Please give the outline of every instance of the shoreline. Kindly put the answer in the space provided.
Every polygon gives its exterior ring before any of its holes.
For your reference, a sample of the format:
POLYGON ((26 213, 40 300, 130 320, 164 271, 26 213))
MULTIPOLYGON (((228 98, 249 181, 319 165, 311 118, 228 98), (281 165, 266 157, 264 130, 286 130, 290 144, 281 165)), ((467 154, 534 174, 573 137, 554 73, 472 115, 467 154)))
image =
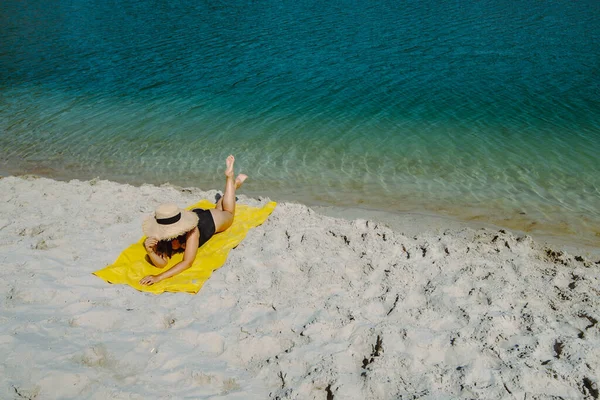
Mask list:
MULTIPOLYGON (((399 211, 357 206, 334 205, 327 201, 322 201, 307 199, 294 200, 290 194, 283 194, 272 196, 264 195, 252 190, 246 195, 243 188, 241 194, 251 198, 268 197, 277 202, 295 203, 303 205, 327 216, 345 219, 351 221, 357 219, 371 219, 384 224, 396 231, 413 235, 433 230, 440 231, 450 228, 455 229, 466 228, 479 229, 483 228, 499 230, 504 229, 519 235, 529 235, 537 241, 568 252, 579 252, 591 257, 600 257, 600 231, 592 238, 590 232, 584 237, 565 232, 553 226, 547 226, 531 220, 512 218, 500 218, 501 213, 492 218, 478 212, 475 216, 448 211, 440 212, 417 208, 399 211), (527 229, 538 224, 537 229, 527 229)), ((139 188, 146 185, 158 187, 171 187, 177 190, 213 191, 220 192, 223 188, 215 188, 205 189, 193 186, 183 186, 166 182, 159 185, 152 183, 131 183, 97 177, 89 179, 65 176, 52 176, 54 171, 47 171, 39 173, 11 174, 9 170, 0 169, 0 179, 11 176, 16 177, 36 177, 64 182, 77 181, 105 181, 123 185, 128 185, 139 188)))
MULTIPOLYGON (((362 215, 357 219, 334 218, 298 203, 281 202, 263 224, 249 231, 245 239, 230 253, 224 265, 213 273, 198 294, 177 293, 149 294, 124 285, 111 285, 91 274, 113 261, 130 244, 142 237, 141 222, 159 203, 170 201, 185 207, 201 198, 213 199, 219 191, 154 185, 135 186, 100 180, 64 182, 31 176, 0 178, 0 277, 4 283, 0 288, 0 350, 6 357, 0 365, 0 397, 81 398, 142 398, 175 397, 249 399, 345 398, 349 400, 411 398, 503 398, 509 393, 518 398, 553 396, 581 399, 594 393, 600 368, 600 336, 598 326, 600 303, 599 259, 563 251, 509 230, 471 227, 417 214, 401 216, 402 232, 362 215)), ((256 206, 266 203, 268 198, 249 198, 240 193, 238 202, 256 206)), ((319 210, 340 212, 349 217, 348 210, 319 210)))
POLYGON ((372 219, 378 222, 383 223, 395 231, 411 236, 417 235, 426 232, 436 232, 441 233, 445 230, 455 230, 467 228, 473 229, 502 230, 509 231, 516 235, 523 236, 531 236, 536 242, 571 253, 580 253, 589 257, 600 258, 600 247, 593 244, 582 244, 576 237, 533 233, 514 228, 483 221, 464 220, 454 216, 437 214, 425 211, 405 212, 394 213, 387 211, 356 208, 347 208, 331 206, 310 206, 314 211, 328 216, 350 220, 359 218, 366 219, 372 219))

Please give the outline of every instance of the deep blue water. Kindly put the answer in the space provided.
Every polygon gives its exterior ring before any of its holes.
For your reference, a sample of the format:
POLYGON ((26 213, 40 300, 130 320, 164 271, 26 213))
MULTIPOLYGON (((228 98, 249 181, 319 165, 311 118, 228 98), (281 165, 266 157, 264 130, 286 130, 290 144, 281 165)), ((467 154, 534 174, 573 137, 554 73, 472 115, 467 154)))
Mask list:
POLYGON ((7 0, 0 5, 0 170, 14 174, 30 172, 61 178, 104 178, 133 183, 170 183, 207 188, 221 187, 223 159, 231 152, 237 156, 239 170, 252 176, 244 188, 248 193, 307 202, 367 207, 394 211, 423 210, 499 222, 534 230, 543 227, 568 233, 583 231, 600 238, 600 2, 508 1, 451 2, 423 1, 388 2, 246 1, 63 1, 53 2, 7 0))

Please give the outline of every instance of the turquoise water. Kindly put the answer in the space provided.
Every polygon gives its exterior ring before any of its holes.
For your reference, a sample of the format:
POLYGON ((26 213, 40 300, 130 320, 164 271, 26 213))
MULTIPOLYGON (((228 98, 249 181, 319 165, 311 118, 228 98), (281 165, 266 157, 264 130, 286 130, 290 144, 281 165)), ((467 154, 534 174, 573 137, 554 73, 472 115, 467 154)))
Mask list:
POLYGON ((397 211, 425 211, 494 222, 521 229, 579 235, 586 240, 600 240, 600 5, 595 1, 567 2, 509 1, 450 2, 422 1, 393 2, 241 1, 57 1, 50 7, 46 1, 3 1, 0 16, 0 171, 11 174, 34 173, 64 179, 97 177, 132 183, 164 183, 220 189, 224 158, 230 153, 236 154, 239 171, 251 175, 244 192, 314 204, 329 204, 397 211))

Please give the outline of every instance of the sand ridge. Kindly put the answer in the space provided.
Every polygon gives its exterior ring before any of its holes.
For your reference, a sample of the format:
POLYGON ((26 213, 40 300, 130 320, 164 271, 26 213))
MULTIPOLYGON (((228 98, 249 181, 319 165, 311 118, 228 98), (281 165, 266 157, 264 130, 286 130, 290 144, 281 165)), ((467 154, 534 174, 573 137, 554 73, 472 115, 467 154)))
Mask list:
MULTIPOLYGON (((460 228, 425 230, 415 235, 401 234, 374 220, 348 220, 324 216, 300 204, 280 203, 266 222, 251 231, 197 295, 165 293, 157 297, 122 285, 109 285, 90 273, 114 261, 121 250, 141 236, 141 220, 161 202, 172 201, 184 206, 203 198, 214 198, 217 191, 146 185, 137 187, 100 180, 61 182, 35 177, 0 178, 0 274, 5 284, 0 287, 0 349, 5 356, 0 363, 0 398, 140 398, 315 399, 486 398, 597 398, 600 378, 599 275, 600 260, 546 246, 524 236, 505 230, 460 228)), ((240 197, 238 201, 257 206, 269 200, 240 197)))

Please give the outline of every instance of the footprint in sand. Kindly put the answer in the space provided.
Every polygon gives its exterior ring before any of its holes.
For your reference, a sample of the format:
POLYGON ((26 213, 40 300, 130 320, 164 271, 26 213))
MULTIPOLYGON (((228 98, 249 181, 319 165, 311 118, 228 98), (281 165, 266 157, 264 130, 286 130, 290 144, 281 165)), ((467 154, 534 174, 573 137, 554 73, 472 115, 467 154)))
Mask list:
POLYGON ((188 343, 191 347, 204 353, 208 353, 216 355, 221 355, 224 351, 224 338, 217 333, 211 332, 200 333, 194 330, 188 329, 177 332, 179 339, 188 343))

